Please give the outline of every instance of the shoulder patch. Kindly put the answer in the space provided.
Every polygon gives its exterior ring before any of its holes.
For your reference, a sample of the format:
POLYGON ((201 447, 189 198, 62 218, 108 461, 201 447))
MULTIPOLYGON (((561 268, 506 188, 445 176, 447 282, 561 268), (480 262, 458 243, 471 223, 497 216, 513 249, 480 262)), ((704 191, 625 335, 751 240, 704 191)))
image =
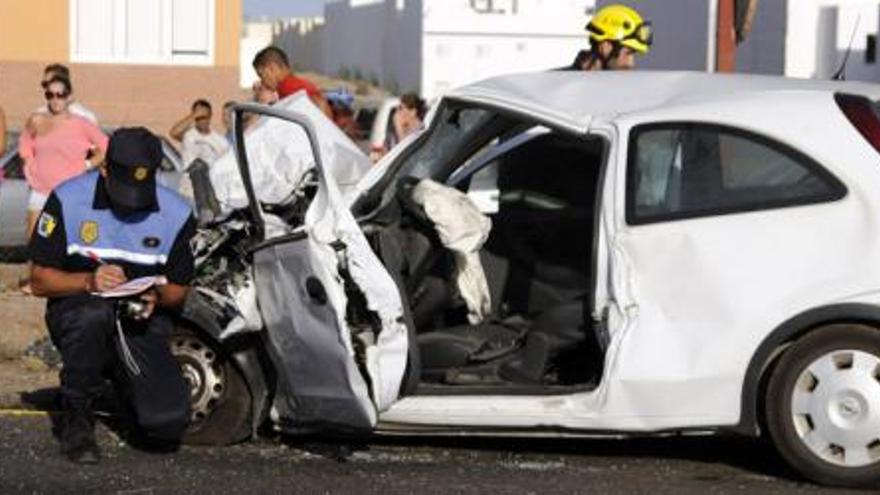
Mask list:
POLYGON ((38 223, 37 231, 40 236, 46 238, 50 237, 54 231, 57 225, 57 221, 54 216, 46 212, 42 212, 40 217, 38 223))

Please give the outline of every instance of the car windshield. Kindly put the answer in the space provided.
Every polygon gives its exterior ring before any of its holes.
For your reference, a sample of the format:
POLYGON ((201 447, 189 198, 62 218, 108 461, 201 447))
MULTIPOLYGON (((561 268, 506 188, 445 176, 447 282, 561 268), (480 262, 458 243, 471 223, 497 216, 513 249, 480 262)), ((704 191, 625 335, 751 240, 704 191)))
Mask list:
POLYGON ((397 180, 405 177, 429 178, 442 183, 464 162, 489 143, 505 136, 513 134, 532 125, 518 119, 487 108, 468 106, 460 102, 445 102, 439 109, 430 129, 392 164, 389 172, 382 181, 372 188, 374 193, 365 198, 361 206, 375 205, 374 200, 381 198, 383 204, 396 193, 397 180))
POLYGON ((405 160, 400 170, 402 176, 424 177, 438 178, 452 154, 464 147, 475 138, 479 130, 485 127, 497 114, 489 110, 478 108, 464 108, 447 105, 443 109, 438 117, 438 123, 425 142, 405 160))

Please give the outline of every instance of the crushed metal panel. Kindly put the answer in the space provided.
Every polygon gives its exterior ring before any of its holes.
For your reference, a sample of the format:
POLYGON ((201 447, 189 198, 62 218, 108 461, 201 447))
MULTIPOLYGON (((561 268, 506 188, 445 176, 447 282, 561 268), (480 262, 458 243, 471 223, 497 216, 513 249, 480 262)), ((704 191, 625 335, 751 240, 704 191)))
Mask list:
POLYGON ((325 284, 326 276, 314 259, 310 242, 306 239, 300 241, 274 245, 255 252, 255 275, 260 308, 267 330, 267 348, 278 375, 275 409, 282 419, 297 425, 330 425, 368 429, 376 424, 376 416, 367 387, 350 354, 350 347, 342 340, 348 334, 340 329, 333 297, 327 292, 335 289, 325 284))
MULTIPOLYGON (((308 137, 300 125, 282 119, 264 116, 260 117, 256 124, 246 130, 244 136, 249 166, 254 188, 261 202, 268 204, 282 204, 309 179, 308 172, 315 168, 314 152, 322 153, 325 171, 337 184, 344 193, 353 188, 371 166, 369 158, 331 121, 302 92, 290 96, 276 103, 273 107, 302 114, 309 118, 317 134, 320 150, 312 150, 308 137)), ((248 202, 240 174, 234 149, 230 149, 210 167, 210 179, 221 207, 221 216, 225 217, 233 210, 246 207, 248 202)))

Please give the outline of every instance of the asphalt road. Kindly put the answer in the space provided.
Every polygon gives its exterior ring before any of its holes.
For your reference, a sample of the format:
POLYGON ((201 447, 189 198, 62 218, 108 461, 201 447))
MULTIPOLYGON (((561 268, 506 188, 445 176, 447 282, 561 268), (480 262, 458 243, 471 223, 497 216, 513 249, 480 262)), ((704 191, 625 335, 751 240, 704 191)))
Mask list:
POLYGON ((357 446, 289 438, 270 438, 224 448, 185 447, 175 454, 158 454, 139 451, 120 441, 102 425, 98 432, 105 459, 97 466, 75 466, 63 459, 51 434, 51 422, 48 416, 16 416, 0 411, 0 493, 26 493, 87 492, 137 494, 180 493, 416 493, 420 495, 460 493, 624 493, 679 494, 744 493, 806 494, 847 492, 824 489, 796 479, 771 449, 759 442, 736 438, 686 437, 624 440, 448 439, 381 439, 357 446))

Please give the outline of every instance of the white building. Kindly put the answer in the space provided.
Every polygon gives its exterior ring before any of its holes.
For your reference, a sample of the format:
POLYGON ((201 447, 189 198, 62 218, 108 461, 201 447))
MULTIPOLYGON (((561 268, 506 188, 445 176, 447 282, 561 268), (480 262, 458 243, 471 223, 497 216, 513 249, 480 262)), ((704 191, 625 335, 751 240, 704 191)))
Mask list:
POLYGON ((349 74, 375 81, 390 89, 400 91, 417 91, 430 98, 450 88, 502 73, 547 69, 570 64, 578 50, 588 46, 584 26, 595 0, 346 0, 328 4, 325 8, 325 24, 306 31, 294 26, 277 37, 276 42, 287 50, 295 64, 301 68, 333 75, 349 74), (321 53, 317 63, 314 53, 321 53))
MULTIPOLYGON (((393 91, 415 90, 430 98, 450 88, 498 74, 554 68, 570 64, 577 51, 588 45, 584 28, 593 10, 604 5, 623 1, 638 9, 654 25, 655 43, 650 53, 638 62, 641 69, 711 70, 714 66, 714 30, 718 0, 344 0, 326 5, 324 24, 292 25, 275 38, 300 68, 332 75, 350 74, 379 83, 393 91)), ((850 80, 880 80, 880 71, 875 64, 876 36, 880 22, 880 0, 760 0, 752 31, 737 52, 737 71, 803 77, 828 78, 838 69, 852 37, 852 53, 845 73, 850 80)))

